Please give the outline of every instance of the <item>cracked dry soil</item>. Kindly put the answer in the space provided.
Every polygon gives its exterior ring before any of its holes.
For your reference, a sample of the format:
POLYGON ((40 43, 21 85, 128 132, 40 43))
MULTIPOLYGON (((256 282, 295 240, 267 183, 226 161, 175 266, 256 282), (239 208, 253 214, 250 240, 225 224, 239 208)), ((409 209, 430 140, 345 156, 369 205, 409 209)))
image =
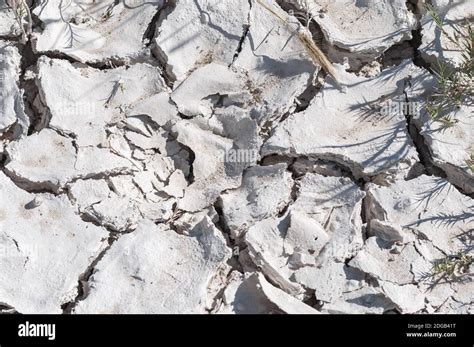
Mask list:
MULTIPOLYGON (((334 1, 326 0, 152 0, 146 1, 30 0, 31 24, 23 11, 17 17, 5 0, 0 0, 0 307, 2 313, 388 313, 474 313, 474 175, 467 162, 474 151, 472 103, 452 111, 457 123, 445 129, 428 117, 422 103, 435 91, 434 67, 439 58, 455 69, 461 58, 439 32, 424 7, 425 0, 334 1), (30 30, 25 38, 18 21, 30 30)), ((461 0, 429 1, 448 21, 473 20, 474 2, 461 0)))

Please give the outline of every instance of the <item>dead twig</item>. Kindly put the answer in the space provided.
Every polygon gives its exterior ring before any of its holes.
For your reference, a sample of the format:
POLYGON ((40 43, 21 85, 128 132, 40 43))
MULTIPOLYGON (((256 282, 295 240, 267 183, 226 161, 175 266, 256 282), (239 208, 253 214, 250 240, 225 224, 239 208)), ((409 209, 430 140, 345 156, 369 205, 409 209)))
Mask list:
MULTIPOLYGON (((337 74, 333 66, 322 50, 317 46, 312 38, 309 33, 303 30, 294 30, 297 37, 306 49, 306 50, 314 64, 321 66, 338 84, 338 79, 337 74)), ((275 11, 267 4, 262 0, 256 0, 258 4, 259 4, 263 7, 287 26, 290 27, 288 21, 275 11)))
POLYGON ((27 42, 30 34, 32 33, 32 19, 31 12, 26 0, 6 0, 6 3, 12 10, 14 12, 15 18, 22 32, 22 42, 23 44, 27 42), (24 23, 24 18, 26 15, 26 20, 24 23))

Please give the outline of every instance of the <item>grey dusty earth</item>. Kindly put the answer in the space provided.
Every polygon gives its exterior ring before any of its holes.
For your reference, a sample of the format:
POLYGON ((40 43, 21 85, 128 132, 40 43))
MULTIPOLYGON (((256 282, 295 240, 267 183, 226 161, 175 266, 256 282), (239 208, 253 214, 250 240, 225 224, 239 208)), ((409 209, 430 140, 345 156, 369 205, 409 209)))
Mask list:
MULTIPOLYGON (((449 127, 432 118, 423 106, 427 98, 436 93, 435 66, 441 61, 454 71, 464 59, 436 24, 422 0, 102 0, 0 0, 0 313, 306 313, 474 313, 474 107, 471 101, 451 110, 449 127)), ((447 24, 445 32, 457 34, 451 23, 473 22, 473 0, 433 0, 428 2, 447 24)))

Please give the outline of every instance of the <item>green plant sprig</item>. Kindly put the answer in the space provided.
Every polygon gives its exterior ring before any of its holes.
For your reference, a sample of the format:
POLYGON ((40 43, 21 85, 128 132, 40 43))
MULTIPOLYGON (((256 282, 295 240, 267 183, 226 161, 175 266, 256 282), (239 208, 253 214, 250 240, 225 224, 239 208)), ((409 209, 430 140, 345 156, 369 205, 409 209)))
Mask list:
POLYGON ((474 29, 470 20, 463 22, 462 25, 454 24, 451 26, 454 32, 451 34, 447 31, 440 15, 433 6, 429 5, 426 8, 428 13, 443 36, 447 38, 456 48, 460 53, 461 57, 461 61, 458 67, 454 68, 450 67, 444 62, 438 59, 437 67, 433 72, 435 76, 437 84, 435 92, 426 101, 425 109, 428 113, 432 120, 440 122, 445 127, 452 127, 458 122, 454 117, 449 114, 455 110, 461 108, 463 104, 472 105, 474 97, 474 29))

